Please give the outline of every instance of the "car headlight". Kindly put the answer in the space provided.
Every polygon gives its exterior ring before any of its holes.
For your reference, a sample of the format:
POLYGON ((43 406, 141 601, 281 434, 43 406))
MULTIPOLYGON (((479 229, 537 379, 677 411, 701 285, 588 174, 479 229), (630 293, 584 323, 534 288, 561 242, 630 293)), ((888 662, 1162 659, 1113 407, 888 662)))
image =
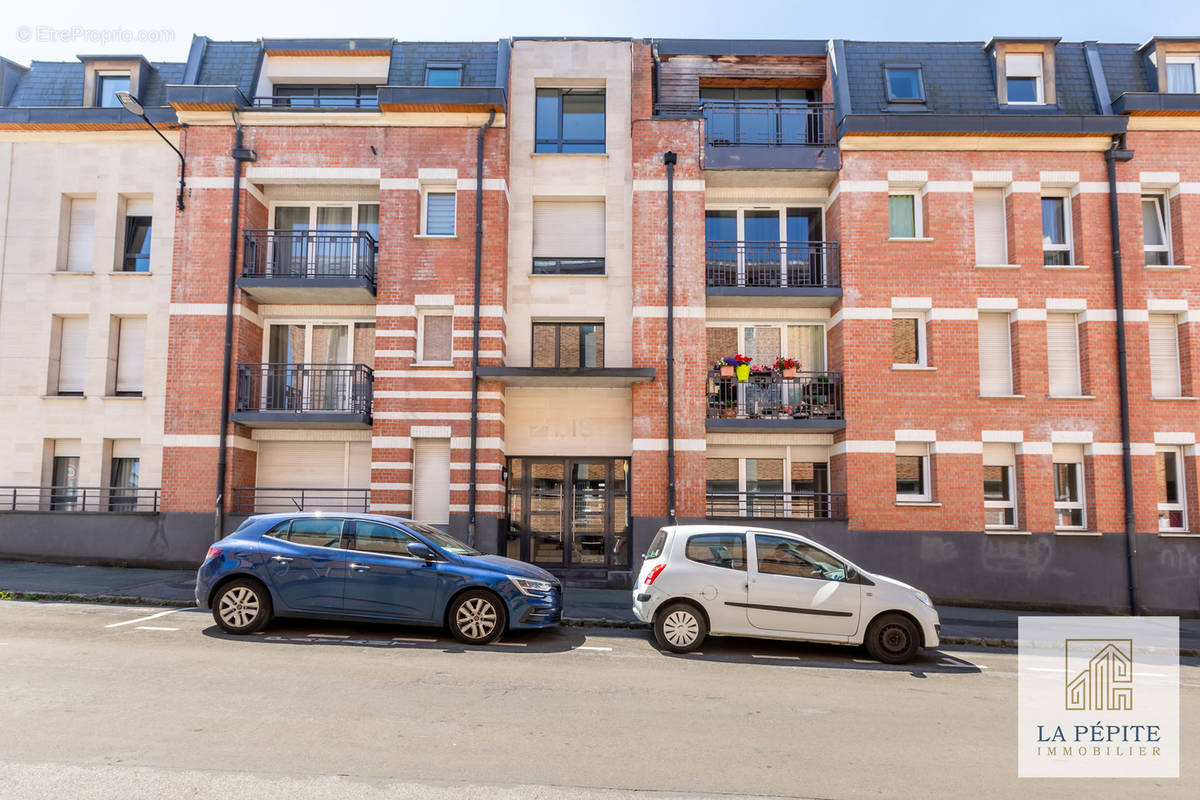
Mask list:
POLYGON ((924 591, 917 590, 915 593, 916 598, 921 602, 933 609, 933 604, 929 596, 924 591))
POLYGON ((546 581, 538 580, 508 575, 508 578, 521 593, 527 596, 544 596, 552 591, 553 585, 546 581))

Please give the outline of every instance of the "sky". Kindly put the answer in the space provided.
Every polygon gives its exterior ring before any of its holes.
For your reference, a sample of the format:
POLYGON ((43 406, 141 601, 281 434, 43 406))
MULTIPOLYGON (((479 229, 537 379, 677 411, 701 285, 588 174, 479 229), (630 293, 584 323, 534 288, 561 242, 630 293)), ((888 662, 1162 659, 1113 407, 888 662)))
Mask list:
POLYGON ((263 37, 389 37, 405 40, 488 40, 516 36, 604 36, 678 38, 777 38, 983 41, 993 36, 1060 36, 1069 41, 1088 40, 1142 42, 1155 35, 1200 36, 1200 0, 1163 0, 1130 4, 1129 0, 1006 0, 1002 3, 956 2, 949 0, 816 2, 769 0, 612 0, 588 3, 571 0, 436 0, 343 3, 327 0, 290 0, 286 3, 249 0, 195 0, 183 3, 160 0, 126 0, 116 3, 47 0, 31 3, 8 0, 0 22, 0 55, 24 65, 33 60, 73 60, 77 54, 140 53, 153 60, 185 61, 192 33, 220 40, 251 40, 263 37))

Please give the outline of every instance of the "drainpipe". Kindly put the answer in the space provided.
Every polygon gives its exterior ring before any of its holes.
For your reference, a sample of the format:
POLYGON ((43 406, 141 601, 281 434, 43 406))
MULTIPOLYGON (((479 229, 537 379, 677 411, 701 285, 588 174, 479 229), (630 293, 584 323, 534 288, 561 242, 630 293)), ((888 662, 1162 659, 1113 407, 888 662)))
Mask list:
POLYGON ((667 229, 666 270, 667 292, 666 344, 667 388, 667 456, 668 508, 669 522, 674 523, 676 516, 674 419, 674 339, 673 335, 674 267, 674 170, 678 155, 672 151, 666 151, 663 158, 667 173, 667 229))
POLYGON ((470 421, 470 463, 468 489, 469 495, 468 504, 469 512, 467 544, 474 546, 476 531, 478 406, 478 378, 477 373, 480 345, 481 278, 481 257, 483 230, 483 193, 484 147, 485 133, 494 121, 496 110, 492 109, 486 122, 480 127, 477 137, 476 191, 475 202, 474 297, 472 360, 472 379, 470 421))
POLYGON ((227 284, 222 377, 221 406, 213 540, 223 539, 224 515, 224 490, 227 467, 229 413, 229 400, 231 377, 237 245, 240 207, 240 184, 243 162, 256 160, 256 152, 243 148, 243 130, 235 109, 232 113, 235 130, 235 142, 231 153, 234 163, 227 284))
POLYGON ((1111 148, 1105 153, 1109 191, 1110 226, 1112 241, 1113 282, 1116 319, 1116 337, 1122 454, 1122 464, 1126 549, 1130 614, 1135 616, 1140 613, 1136 564, 1136 522, 1133 495, 1133 477, 1130 424, 1123 287, 1122 250, 1120 238, 1116 173, 1116 162, 1128 162, 1134 157, 1134 151, 1122 148, 1122 137, 1114 137, 1111 148))

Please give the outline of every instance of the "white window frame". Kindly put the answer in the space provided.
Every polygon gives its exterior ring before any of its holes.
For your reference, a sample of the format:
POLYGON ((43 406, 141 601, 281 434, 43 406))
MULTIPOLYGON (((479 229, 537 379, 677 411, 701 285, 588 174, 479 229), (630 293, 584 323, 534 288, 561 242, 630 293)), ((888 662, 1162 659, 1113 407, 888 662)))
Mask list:
POLYGON ((1005 53, 1005 89, 1007 105, 1022 105, 1026 106, 1045 105, 1044 75, 1045 69, 1043 53, 1005 53), (1031 78, 1035 78, 1036 94, 1036 101, 1014 101, 1008 95, 1008 89, 1007 82, 1009 78, 1031 78), (1027 59, 1037 59, 1038 66, 1036 71, 1020 70, 1014 70, 1013 58, 1017 58, 1018 65, 1027 59))
POLYGON ((430 306, 426 307, 418 307, 416 313, 417 330, 416 335, 416 348, 413 362, 415 366, 453 366, 454 318, 454 309, 449 306, 430 306), (451 359, 444 361, 428 361, 423 359, 425 336, 425 318, 430 317, 438 317, 443 316, 451 318, 451 340, 450 345, 451 359))
POLYGON ((896 442, 896 457, 909 456, 907 457, 918 456, 922 459, 921 463, 923 492, 911 494, 896 492, 895 502, 902 504, 907 503, 927 503, 932 502, 931 465, 932 446, 930 442, 904 442, 896 442), (920 453, 908 452, 906 451, 924 450, 920 453))
MULTIPOLYGON (((1060 460, 1053 458, 1054 471, 1052 482, 1057 479, 1057 464, 1075 464, 1077 502, 1062 501, 1054 500, 1055 520, 1055 530, 1060 531, 1082 531, 1087 530, 1088 519, 1086 506, 1087 502, 1085 472, 1085 465, 1083 459, 1060 460), (1063 526, 1058 524, 1058 510, 1075 510, 1080 510, 1081 525, 1075 526, 1063 526)), ((1058 487, 1052 484, 1052 490, 1056 493, 1058 487)))
MULTIPOLYGON (((893 309, 891 319, 893 323, 898 319, 915 319, 917 323, 917 336, 918 358, 916 362, 911 364, 893 362, 892 369, 919 369, 928 367, 928 347, 927 340, 928 312, 920 310, 893 309)), ((889 339, 889 348, 892 343, 889 339)))
MULTIPOLYGON (((1179 331, 1180 317, 1169 312, 1152 311, 1148 316, 1148 322, 1154 322, 1156 317, 1170 317, 1174 319, 1175 345, 1175 372, 1174 376, 1179 389, 1172 395, 1157 395, 1154 391, 1154 385, 1156 378, 1154 367, 1155 358, 1151 357, 1149 365, 1150 369, 1151 395, 1156 398, 1175 398, 1183 396, 1182 344, 1179 331)), ((1148 346, 1152 348, 1152 333, 1148 325, 1148 346)))
MULTIPOLYGON (((787 210, 792 209, 820 212, 822 237, 826 235, 826 207, 820 204, 809 202, 798 202, 761 205, 749 205, 729 203, 707 203, 703 211, 736 211, 736 240, 740 245, 746 241, 745 230, 745 212, 771 211, 778 215, 778 242, 787 243, 787 210)), ((737 255, 738 281, 745 280, 746 265, 744 251, 739 247, 737 255)), ((781 252, 781 286, 787 286, 786 254, 781 252)), ((823 264, 822 269, 828 269, 828 264, 823 264)), ((707 247, 707 222, 705 232, 707 247)))
POLYGON ((1080 317, 1078 313, 1053 311, 1049 314, 1072 317, 1075 343, 1074 349, 1075 357, 1074 364, 1075 372, 1081 395, 1056 395, 1049 392, 1049 346, 1048 329, 1046 332, 1048 381, 1047 388, 1049 397, 1071 397, 1082 396, 1083 390, 1080 336, 1079 338, 1080 317))
MULTIPOLYGON (((985 455, 983 462, 984 467, 992 466, 1003 467, 1007 468, 1008 501, 992 500, 984 500, 984 509, 1011 509, 1013 522, 1009 524, 987 524, 985 514, 985 530, 1016 530, 1019 526, 1019 517, 1017 505, 1017 491, 1015 461, 1015 447, 1006 444, 1010 456, 1005 463, 990 463, 985 455)), ((985 443, 984 449, 986 454, 987 445, 992 443, 985 443)))
MULTIPOLYGON (((977 316, 977 331, 981 330, 981 324, 986 314, 998 317, 1003 317, 1007 327, 1007 337, 1006 342, 1008 354, 1007 372, 1008 376, 1008 392, 997 395, 984 392, 986 388, 983 383, 983 374, 982 363, 980 369, 980 396, 986 397, 990 396, 1011 397, 1014 393, 1014 379, 1012 341, 1012 313, 1004 311, 979 310, 977 316)), ((977 355, 982 361, 983 357, 982 347, 977 345, 978 351, 977 355)))
POLYGON ((1172 452, 1175 456, 1175 480, 1178 487, 1178 501, 1174 503, 1157 503, 1157 510, 1159 515, 1158 528, 1159 532, 1178 533, 1188 532, 1188 501, 1185 478, 1186 474, 1185 448, 1177 445, 1158 445, 1156 449, 1156 459, 1159 452, 1172 452), (1173 527, 1164 524, 1164 513, 1180 511, 1182 525, 1173 527))
MULTIPOLYGON (((1142 193, 1141 200, 1143 205, 1148 201, 1154 201, 1159 219, 1160 228, 1164 245, 1146 245, 1145 229, 1143 224, 1143 247, 1144 253, 1155 252, 1166 252, 1166 265, 1172 265, 1174 261, 1172 250, 1169 197, 1164 191, 1157 193, 1142 193)), ((1150 265, 1147 259, 1144 264, 1150 265)))
POLYGON ((746 344, 745 329, 750 328, 775 328, 780 331, 781 351, 781 357, 798 359, 801 354, 791 352, 788 345, 787 331, 789 327, 802 326, 817 328, 821 328, 822 354, 822 361, 825 366, 824 372, 830 371, 828 357, 828 326, 826 321, 817 319, 812 320, 800 318, 792 321, 782 323, 777 321, 761 322, 746 321, 730 322, 709 322, 705 327, 706 331, 711 328, 732 328, 736 331, 737 339, 737 352, 746 353, 746 344))
POLYGON ((323 319, 280 317, 267 317, 263 322, 262 363, 269 363, 271 335, 270 328, 274 326, 305 326, 305 351, 303 361, 296 363, 312 364, 313 329, 318 326, 331 326, 347 328, 346 348, 338 363, 349 364, 353 357, 355 325, 363 323, 375 323, 375 318, 333 319, 323 319))
MULTIPOLYGON (((795 491, 792 484, 792 469, 794 461, 790 447, 784 447, 778 456, 761 454, 749 456, 717 455, 707 456, 714 459, 729 459, 738 461, 738 517, 751 517, 749 510, 747 483, 747 460, 780 460, 783 464, 783 489, 784 495, 782 505, 785 516, 790 517, 792 496, 795 491)), ((805 463, 824 463, 828 475, 829 465, 829 458, 827 454, 823 461, 805 461, 805 463)))
POLYGON ((924 225, 922 205, 923 193, 921 189, 913 187, 893 187, 888 188, 888 209, 889 241, 912 241, 924 238, 924 225), (895 196, 911 196, 913 201, 913 229, 914 235, 910 237, 891 237, 890 199, 895 196))
POLYGON ((420 188, 420 209, 419 236, 425 238, 451 239, 457 238, 458 231, 457 226, 457 217, 459 209, 457 198, 457 186, 453 183, 428 183, 422 182, 420 188), (450 194, 454 196, 454 230, 449 234, 428 234, 428 198, 430 194, 450 194))
POLYGON ((124 77, 129 83, 129 91, 132 93, 134 89, 134 84, 131 70, 97 70, 93 79, 93 107, 102 107, 103 98, 101 95, 101 89, 104 83, 103 78, 119 78, 124 77))
POLYGON ((1200 93, 1200 55, 1190 54, 1185 55, 1167 55, 1164 62, 1163 68, 1166 73, 1165 77, 1167 93, 1173 93, 1170 86, 1169 70, 1167 65, 1178 64, 1190 65, 1192 68, 1194 88, 1200 93))
POLYGON ((1066 244, 1048 243, 1043 235, 1042 239, 1042 252, 1060 252, 1065 251, 1067 255, 1067 265, 1075 265, 1073 250, 1073 223, 1071 199, 1069 192, 1044 191, 1039 196, 1039 227, 1044 229, 1044 221, 1041 216, 1041 200, 1046 199, 1061 199, 1063 204, 1064 236, 1066 244))
POLYGON ((976 194, 981 191, 999 191, 1001 195, 1000 221, 1001 233, 1001 246, 1003 250, 1003 256, 1000 262, 993 264, 981 260, 978 255, 978 220, 973 220, 975 224, 972 231, 976 265, 991 266, 1004 266, 1008 264, 1008 244, 1007 239, 1008 227, 1007 198, 1009 191, 1006 187, 991 185, 977 185, 973 187, 972 195, 973 213, 976 207, 976 194))

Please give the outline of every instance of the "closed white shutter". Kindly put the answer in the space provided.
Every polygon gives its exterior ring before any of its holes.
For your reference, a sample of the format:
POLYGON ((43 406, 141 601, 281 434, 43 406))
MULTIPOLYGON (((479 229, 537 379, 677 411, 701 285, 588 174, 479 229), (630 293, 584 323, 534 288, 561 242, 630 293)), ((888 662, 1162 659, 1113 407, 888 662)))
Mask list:
POLYGON ((89 198, 74 198, 70 202, 68 249, 66 261, 66 270, 70 272, 90 272, 93 268, 92 264, 94 247, 94 227, 96 200, 89 198))
POLYGON ((1152 395, 1156 397, 1177 397, 1181 395, 1181 379, 1178 346, 1178 328, 1176 318, 1172 315, 1152 314, 1149 318, 1149 336, 1152 395))
POLYGON ((61 333, 59 353, 58 393, 84 393, 87 335, 87 317, 63 317, 61 321, 61 333))
POLYGON ((345 477, 345 442, 292 442, 260 441, 257 462, 257 486, 261 488, 343 488, 345 477))
POLYGON ((450 441, 446 439, 427 439, 419 438, 413 440, 413 499, 412 518, 416 521, 434 524, 446 524, 449 520, 450 441))
POLYGON ((153 202, 151 198, 128 198, 126 201, 126 216, 136 216, 153 217, 153 202))
POLYGON ((579 200, 534 201, 533 252, 534 258, 603 258, 605 254, 605 205, 603 201, 579 200))
POLYGON ((368 489, 371 482, 371 443, 367 441, 349 442, 348 487, 356 489, 368 489))
POLYGON ((997 188, 975 189, 974 200, 975 250, 976 264, 985 265, 1007 265, 1004 190, 997 188))
POLYGON ((1008 314, 1000 313, 980 313, 978 326, 979 332, 980 394, 998 396, 1011 395, 1013 391, 1012 382, 1010 334, 1010 324, 1008 314))
POLYGON ((116 439, 112 441, 111 458, 140 458, 141 445, 140 440, 134 439, 116 439))
POLYGON ((146 322, 145 318, 126 317, 120 319, 117 359, 116 392, 143 392, 146 322))
POLYGON ((1051 396, 1078 396, 1082 393, 1079 364, 1078 335, 1076 316, 1072 314, 1048 314, 1046 324, 1049 383, 1049 392, 1051 396))
POLYGON ((983 442, 983 464, 989 466, 1015 466, 1015 444, 1004 442, 983 442))

